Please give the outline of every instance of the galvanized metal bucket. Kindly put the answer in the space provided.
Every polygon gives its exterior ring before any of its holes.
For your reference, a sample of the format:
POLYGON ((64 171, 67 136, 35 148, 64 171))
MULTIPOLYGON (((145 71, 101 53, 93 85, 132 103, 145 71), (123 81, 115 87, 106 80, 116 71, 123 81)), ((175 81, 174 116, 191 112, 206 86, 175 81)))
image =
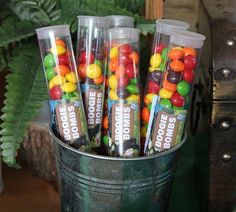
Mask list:
POLYGON ((185 142, 187 135, 185 134, 181 144, 170 150, 147 157, 141 157, 128 159, 95 155, 81 152, 66 145, 56 137, 50 128, 50 133, 54 141, 55 147, 55 152, 58 174, 59 187, 61 199, 61 211, 66 212, 136 212, 154 211, 157 212, 166 211, 175 171, 176 169, 180 147, 185 142))

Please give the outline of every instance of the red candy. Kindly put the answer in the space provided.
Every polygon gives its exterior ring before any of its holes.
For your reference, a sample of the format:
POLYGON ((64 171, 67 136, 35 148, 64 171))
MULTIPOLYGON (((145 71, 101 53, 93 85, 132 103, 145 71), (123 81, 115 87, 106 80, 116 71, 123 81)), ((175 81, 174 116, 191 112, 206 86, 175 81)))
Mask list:
POLYGON ((179 107, 183 107, 185 102, 184 97, 183 97, 178 93, 177 92, 175 93, 171 96, 171 102, 174 106, 179 107))
POLYGON ((119 54, 123 54, 127 55, 131 53, 132 51, 132 47, 130 45, 126 44, 122 45, 119 47, 119 54))
POLYGON ((69 63, 69 59, 67 53, 64 54, 59 56, 58 55, 59 64, 62 65, 68 65, 69 63))
POLYGON ((119 77, 118 84, 118 88, 126 88, 129 83, 129 78, 127 77, 121 77, 120 79, 119 77))
POLYGON ((80 79, 85 79, 86 77, 86 64, 79 64, 78 69, 78 74, 80 79))
POLYGON ((127 64, 126 70, 126 74, 130 79, 135 77, 135 73, 133 64, 129 64, 128 66, 127 64))
POLYGON ((191 69, 185 69, 183 73, 183 80, 184 80, 189 83, 192 83, 194 79, 194 71, 191 69))
POLYGON ((50 96, 51 100, 60 100, 63 92, 62 91, 60 87, 61 86, 55 86, 51 88, 50 91, 50 96))
POLYGON ((156 83, 152 81, 149 81, 148 84, 148 91, 146 92, 151 93, 158 94, 159 90, 160 90, 160 86, 156 83))
POLYGON ((154 53, 161 53, 162 51, 165 47, 165 45, 163 44, 158 44, 160 45, 156 45, 154 49, 154 53))
POLYGON ((184 64, 185 68, 190 69, 194 69, 196 65, 196 58, 192 55, 188 55, 184 57, 184 64))
POLYGON ((94 63, 94 55, 91 53, 84 51, 82 52, 81 53, 79 57, 79 62, 82 63, 90 64, 94 63))
POLYGON ((119 58, 119 64, 121 65, 125 65, 125 66, 132 63, 132 60, 128 57, 125 55, 121 55, 119 58))

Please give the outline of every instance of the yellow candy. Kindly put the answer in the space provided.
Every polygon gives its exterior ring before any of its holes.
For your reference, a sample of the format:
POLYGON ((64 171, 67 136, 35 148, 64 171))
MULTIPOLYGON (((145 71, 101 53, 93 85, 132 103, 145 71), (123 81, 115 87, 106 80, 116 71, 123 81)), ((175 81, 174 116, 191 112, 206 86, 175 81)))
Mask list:
POLYGON ((73 72, 71 72, 65 76, 66 80, 70 81, 68 82, 76 83, 77 82, 77 78, 75 73, 73 72))
POLYGON ((142 126, 140 132, 140 134, 141 138, 145 138, 146 136, 146 131, 147 131, 145 126, 142 126))
POLYGON ((110 90, 109 95, 110 99, 113 100, 118 100, 119 99, 115 91, 116 90, 110 90))
POLYGON ((109 78, 108 82, 110 87, 110 88, 115 90, 117 86, 118 81, 115 75, 111 75, 109 78))
POLYGON ((130 96, 126 98, 126 100, 135 102, 139 102, 139 97, 140 96, 134 94, 130 95, 130 96))
POLYGON ((93 64, 89 65, 86 69, 86 73, 87 77, 91 78, 92 79, 96 79, 100 77, 102 73, 102 71, 101 67, 97 64, 93 64))
POLYGON ((145 97, 148 102, 147 101, 147 105, 151 103, 152 103, 154 96, 157 96, 155 94, 151 93, 150 93, 145 96, 147 97, 145 97))
POLYGON ((110 58, 111 59, 116 58, 118 55, 118 47, 114 47, 112 48, 111 49, 109 54, 110 58))
POLYGON ((159 91, 159 96, 162 98, 168 99, 171 98, 171 97, 173 93, 174 92, 171 92, 163 88, 159 91))
POLYGON ((150 63, 153 68, 158 68, 160 65, 162 61, 161 54, 157 53, 155 54, 154 54, 151 56, 150 63))
POLYGON ((77 88, 76 84, 75 84, 71 82, 67 82, 61 86, 62 91, 68 93, 74 92, 77 88))
POLYGON ((63 46, 59 45, 56 45, 55 49, 53 46, 50 50, 50 52, 53 54, 57 55, 61 55, 65 53, 66 51, 66 50, 63 46))
POLYGON ((149 72, 154 72, 155 70, 159 70, 159 68, 149 67, 149 72))
POLYGON ((54 76, 50 81, 51 82, 55 85, 62 85, 66 82, 66 78, 62 76, 58 75, 54 76))
POLYGON ((49 89, 50 89, 55 86, 55 85, 51 79, 49 82, 49 89))

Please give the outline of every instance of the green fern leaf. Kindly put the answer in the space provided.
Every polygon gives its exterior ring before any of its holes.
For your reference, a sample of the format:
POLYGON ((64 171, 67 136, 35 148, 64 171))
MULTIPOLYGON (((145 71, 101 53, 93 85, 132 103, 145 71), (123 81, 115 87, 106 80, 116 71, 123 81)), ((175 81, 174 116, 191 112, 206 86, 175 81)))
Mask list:
POLYGON ((128 0, 130 1, 124 0, 114 0, 115 5, 121 8, 125 8, 129 11, 134 12, 132 13, 136 13, 141 12, 139 11, 145 7, 145 0, 128 0))
POLYGON ((6 95, 6 99, 4 102, 5 105, 2 110, 3 114, 1 118, 3 122, 0 127, 1 127, 0 133, 1 137, 0 139, 2 151, 3 161, 12 167, 20 167, 16 162, 15 158, 17 154, 17 150, 20 146, 23 139, 24 133, 33 117, 36 115, 39 109, 42 105, 43 100, 47 99, 47 91, 42 69, 41 65, 41 61, 38 48, 32 44, 28 44, 17 48, 13 53, 13 56, 9 63, 10 68, 12 72, 5 78, 8 84, 6 87, 7 91, 6 95))
POLYGON ((62 12, 61 17, 54 23, 61 24, 68 24, 72 25, 71 30, 73 32, 75 32, 77 28, 77 23, 76 19, 77 15, 95 15, 99 16, 114 15, 123 15, 130 16, 134 18, 136 22, 136 27, 140 29, 141 33, 145 35, 148 33, 153 33, 154 31, 154 26, 155 26, 153 21, 147 21, 144 17, 132 12, 127 10, 126 8, 122 8, 118 6, 113 2, 115 1, 101 0, 85 0, 81 1, 67 0, 61 0, 61 8, 62 12))
POLYGON ((56 0, 12 0, 10 4, 10 7, 21 20, 27 20, 37 24, 42 25, 41 26, 50 24, 51 22, 56 20, 60 17, 60 13, 59 2, 56 0))

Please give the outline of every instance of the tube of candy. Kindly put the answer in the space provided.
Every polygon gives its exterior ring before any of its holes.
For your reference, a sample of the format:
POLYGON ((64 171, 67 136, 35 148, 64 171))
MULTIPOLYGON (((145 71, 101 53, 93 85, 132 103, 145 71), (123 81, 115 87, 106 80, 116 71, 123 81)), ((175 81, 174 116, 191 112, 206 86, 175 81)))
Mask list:
POLYGON ((61 139, 66 143, 73 147, 84 151, 89 149, 89 139, 87 131, 87 127, 81 95, 79 86, 78 85, 77 69, 76 68, 72 45, 70 33, 68 25, 59 25, 57 26, 53 26, 36 29, 44 70, 50 98, 50 107, 52 114, 52 119, 53 125, 61 139))
POLYGON ((188 107, 189 99, 191 96, 191 90, 196 72, 196 70, 200 56, 201 49, 204 43, 205 36, 192 32, 180 30, 173 30, 171 37, 170 49, 168 55, 167 66, 167 70, 164 74, 159 93, 160 100, 155 108, 153 124, 151 128, 152 130, 146 146, 146 150, 148 155, 169 149, 181 142, 188 107))
POLYGON ((150 63, 148 71, 146 84, 144 94, 144 103, 142 106, 141 118, 142 122, 141 131, 141 146, 142 150, 141 153, 143 153, 144 146, 146 137, 148 138, 152 125, 153 117, 150 119, 151 115, 151 110, 152 106, 156 107, 155 106, 156 101, 153 101, 155 95, 159 95, 160 85, 162 80, 163 74, 166 68, 166 63, 168 50, 170 43, 170 37, 172 29, 177 29, 186 30, 189 28, 189 24, 184 22, 175 20, 167 19, 160 19, 156 21, 156 30, 154 36, 152 50, 150 59, 150 63), (151 124, 149 126, 149 119, 151 124))
POLYGON ((129 16, 115 15, 109 15, 111 16, 106 16, 106 18, 110 19, 110 28, 114 28, 127 27, 133 28, 134 26, 134 20, 133 18, 129 16))
MULTIPOLYGON (((134 20, 132 17, 119 15, 112 15, 110 16, 106 16, 110 21, 110 28, 119 28, 124 27, 133 28, 134 26, 134 20)), ((104 104, 103 123, 103 143, 101 144, 105 145, 103 149, 104 154, 107 154, 106 151, 108 144, 108 140, 109 140, 107 135, 108 125, 108 116, 107 111, 108 105, 107 107, 108 93, 108 83, 105 83, 105 93, 104 104)), ((106 81, 108 82, 107 74, 107 70, 106 73, 106 81)))
POLYGON ((97 147, 100 145, 103 107, 105 75, 105 69, 107 58, 106 59, 107 41, 107 29, 109 26, 109 20, 103 17, 89 16, 78 16, 78 25, 77 48, 77 65, 79 74, 81 91, 82 92, 86 115, 88 127, 88 131, 91 142, 91 147, 97 147))
POLYGON ((108 83, 109 87, 108 92, 109 92, 108 101, 108 134, 109 140, 108 142, 109 154, 113 156, 128 157, 134 157, 139 155, 140 137, 140 127, 139 108, 140 104, 139 79, 138 80, 139 72, 139 30, 132 28, 114 28, 108 30, 109 45, 108 58, 108 83))

